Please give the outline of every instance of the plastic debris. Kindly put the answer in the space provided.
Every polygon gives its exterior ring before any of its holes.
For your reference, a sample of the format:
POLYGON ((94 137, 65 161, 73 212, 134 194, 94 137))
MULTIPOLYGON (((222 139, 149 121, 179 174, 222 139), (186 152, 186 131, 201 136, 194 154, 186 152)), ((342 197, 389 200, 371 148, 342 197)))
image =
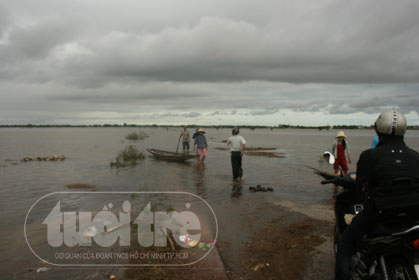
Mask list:
POLYGON ((266 266, 265 265, 264 263, 260 264, 259 264, 253 267, 252 269, 253 271, 257 271, 262 268, 266 266))
POLYGON ((198 246, 199 249, 205 251, 211 248, 213 244, 212 244, 205 242, 200 242, 198 246))
POLYGON ((193 247, 197 245, 198 243, 198 241, 191 239, 189 235, 187 234, 185 235, 180 235, 179 238, 180 241, 185 243, 189 245, 187 246, 193 247))
POLYGON ((181 235, 179 236, 179 240, 182 242, 187 243, 191 240, 189 240, 189 235, 187 234, 185 235, 181 235))
POLYGON ((44 272, 48 270, 48 268, 44 267, 40 267, 42 268, 38 268, 36 271, 37 273, 42 272, 44 272))
POLYGON ((188 242, 188 245, 191 247, 193 247, 197 245, 199 243, 195 240, 191 240, 193 241, 188 242))
POLYGON ((92 237, 96 236, 97 232, 97 230, 95 226, 91 226, 89 227, 84 231, 83 236, 86 237, 92 237))

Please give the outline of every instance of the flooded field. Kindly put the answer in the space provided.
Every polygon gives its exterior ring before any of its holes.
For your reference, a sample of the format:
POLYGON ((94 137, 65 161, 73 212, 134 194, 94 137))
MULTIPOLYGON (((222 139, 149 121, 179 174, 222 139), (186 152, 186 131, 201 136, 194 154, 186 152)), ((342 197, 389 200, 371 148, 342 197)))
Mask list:
MULTIPOLYGON (((49 279, 59 272, 62 279, 74 279, 83 278, 102 279, 108 271, 57 268, 53 271, 35 272, 43 264, 29 249, 24 236, 24 222, 29 209, 38 199, 53 192, 84 191, 106 192, 115 191, 180 191, 192 193, 207 201, 217 217, 218 225, 217 247, 227 274, 232 278, 241 277, 251 280, 255 265, 247 261, 257 254, 245 250, 260 231, 264 234, 258 238, 268 239, 288 227, 293 220, 279 218, 285 215, 292 217, 299 215, 298 220, 315 219, 330 223, 334 221, 331 213, 333 188, 320 185, 320 179, 305 165, 331 172, 331 167, 319 161, 323 151, 330 150, 337 131, 271 129, 242 130, 240 134, 246 139, 249 147, 270 147, 269 151, 281 156, 268 157, 256 153, 243 158, 244 178, 240 184, 233 184, 229 154, 223 141, 230 136, 230 129, 206 129, 206 135, 209 146, 208 155, 203 166, 198 165, 194 159, 184 164, 159 160, 150 156, 145 149, 152 148, 171 151, 176 151, 180 128, 0 128, 0 216, 2 220, 2 229, 0 233, 0 253, 1 279, 49 279), (133 145, 147 156, 136 165, 119 168, 111 168, 110 164, 127 145, 133 145), (66 160, 20 162, 27 157, 44 157, 63 154, 66 160), (124 136, 133 132, 145 132, 149 137, 136 141, 127 140, 124 136), (274 188, 273 192, 249 193, 248 188, 258 185, 274 188), (243 272, 249 266, 249 271, 243 272)), ((354 172, 360 152, 369 147, 374 136, 373 130, 346 130, 352 162, 349 168, 354 172)), ((419 131, 407 131, 406 144, 419 151, 419 131)), ((134 274, 115 269, 114 273, 127 280, 134 274)), ((66 202, 70 204, 83 198, 75 194, 66 202)), ((42 221, 45 217, 34 213, 33 219, 42 221)), ((314 224, 308 222, 298 225, 304 229, 314 224)), ((208 275, 210 267, 196 272, 208 275)), ((316 246, 321 244, 320 239, 313 239, 316 246)), ((167 205, 173 206, 174 201, 166 201, 167 205)), ((36 239, 36 230, 31 237, 36 239)), ((48 209, 37 209, 41 212, 48 209)), ((93 203, 103 203, 99 200, 93 203)))

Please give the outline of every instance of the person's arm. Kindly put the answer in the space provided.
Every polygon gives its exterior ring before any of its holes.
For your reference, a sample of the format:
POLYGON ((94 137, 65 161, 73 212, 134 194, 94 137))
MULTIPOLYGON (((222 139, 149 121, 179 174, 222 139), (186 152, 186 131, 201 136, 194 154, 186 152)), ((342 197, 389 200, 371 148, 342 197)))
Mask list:
POLYGON ((197 149, 197 137, 195 137, 194 140, 194 149, 193 147, 195 153, 197 149))
POLYGON ((336 145, 336 141, 335 143, 333 143, 331 152, 333 156, 334 155, 336 158, 335 152, 337 143, 336 145))
POLYGON ((242 136, 241 138, 242 148, 241 152, 241 156, 243 156, 245 152, 246 146, 246 142, 244 138, 242 136))
POLYGON ((204 138, 205 148, 208 148, 208 144, 207 143, 206 138, 207 137, 203 136, 204 138))

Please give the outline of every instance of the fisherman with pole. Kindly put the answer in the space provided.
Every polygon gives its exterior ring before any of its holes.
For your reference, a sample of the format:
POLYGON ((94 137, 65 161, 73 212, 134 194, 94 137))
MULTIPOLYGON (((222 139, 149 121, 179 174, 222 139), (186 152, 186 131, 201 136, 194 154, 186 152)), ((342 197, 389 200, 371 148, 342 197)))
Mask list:
POLYGON ((190 140, 190 135, 188 131, 186 126, 185 126, 179 137, 178 144, 179 142, 182 137, 182 141, 183 153, 189 153, 190 144, 189 146, 190 140))

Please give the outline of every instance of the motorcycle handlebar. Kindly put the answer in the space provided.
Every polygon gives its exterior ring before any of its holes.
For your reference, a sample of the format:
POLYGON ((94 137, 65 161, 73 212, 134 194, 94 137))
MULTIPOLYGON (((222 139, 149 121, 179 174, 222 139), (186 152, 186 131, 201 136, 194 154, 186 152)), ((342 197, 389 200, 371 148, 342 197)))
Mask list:
POLYGON ((348 175, 342 176, 337 176, 333 178, 328 179, 321 181, 321 184, 333 184, 349 189, 355 188, 356 182, 353 175, 349 174, 348 175))
POLYGON ((336 183, 337 180, 334 178, 335 179, 330 179, 321 181, 321 184, 327 184, 336 183))

